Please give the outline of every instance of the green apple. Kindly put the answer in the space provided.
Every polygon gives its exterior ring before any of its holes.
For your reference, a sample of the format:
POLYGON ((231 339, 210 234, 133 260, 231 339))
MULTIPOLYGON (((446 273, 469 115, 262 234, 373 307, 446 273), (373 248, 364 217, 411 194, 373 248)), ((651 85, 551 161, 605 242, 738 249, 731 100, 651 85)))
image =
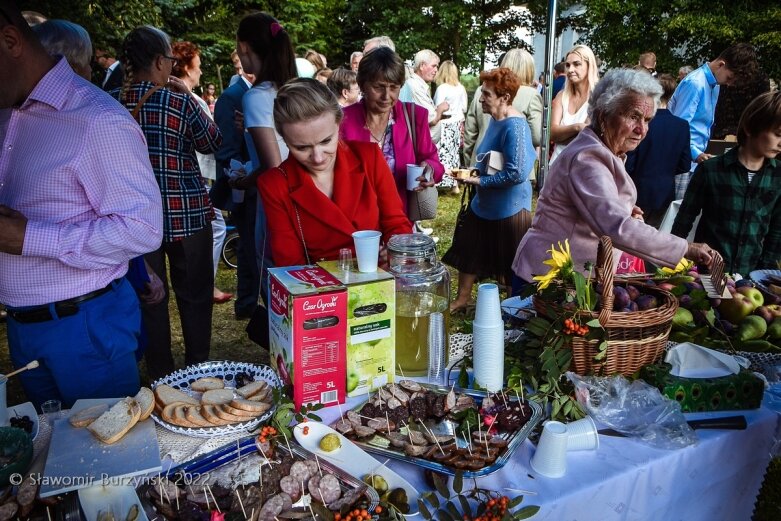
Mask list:
POLYGON ((742 293, 736 292, 732 295, 732 299, 723 299, 718 309, 721 317, 734 324, 738 324, 747 316, 751 314, 756 307, 749 297, 742 293))
POLYGON ((347 376, 346 383, 346 390, 348 393, 354 391, 360 383, 360 379, 358 375, 351 371, 347 376))
POLYGON ((764 298, 760 290, 756 288, 747 286, 737 288, 737 292, 742 294, 748 297, 753 304, 754 309, 764 304, 764 298))

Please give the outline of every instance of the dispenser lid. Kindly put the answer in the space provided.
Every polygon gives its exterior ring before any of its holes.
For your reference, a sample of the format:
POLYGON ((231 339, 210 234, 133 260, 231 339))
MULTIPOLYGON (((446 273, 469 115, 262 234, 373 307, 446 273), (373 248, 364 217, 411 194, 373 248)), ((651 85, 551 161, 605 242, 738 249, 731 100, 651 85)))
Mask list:
POLYGON ((407 234, 395 235, 391 237, 387 245, 390 254, 399 256, 415 258, 428 258, 436 255, 436 245, 432 237, 419 233, 407 234))

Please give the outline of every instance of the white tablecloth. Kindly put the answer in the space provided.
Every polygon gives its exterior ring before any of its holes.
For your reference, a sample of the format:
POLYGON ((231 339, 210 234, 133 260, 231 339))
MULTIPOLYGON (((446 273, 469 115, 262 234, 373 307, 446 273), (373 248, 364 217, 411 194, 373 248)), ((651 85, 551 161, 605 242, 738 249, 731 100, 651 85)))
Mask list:
MULTIPOLYGON (((685 449, 667 451, 652 448, 629 439, 600 435, 600 448, 595 451, 569 453, 567 474, 563 478, 554 479, 538 476, 530 469, 529 461, 536 447, 528 440, 519 448, 505 467, 490 475, 477 479, 481 487, 501 491, 506 488, 534 491, 538 495, 525 495, 523 505, 538 505, 542 507, 535 520, 579 521, 630 520, 644 521, 657 520, 747 520, 751 518, 754 504, 779 431, 779 414, 766 408, 753 411, 743 411, 749 424, 745 431, 698 430, 699 444, 685 449)), ((408 463, 392 460, 387 464, 419 490, 430 490, 423 480, 422 469, 408 463)), ((327 424, 339 418, 338 407, 330 407, 317 412, 327 424)), ((688 419, 729 416, 735 412, 687 415, 688 419)), ((346 410, 360 403, 365 398, 352 398, 341 409, 346 410)), ((507 496, 514 497, 518 492, 506 491, 507 496)))

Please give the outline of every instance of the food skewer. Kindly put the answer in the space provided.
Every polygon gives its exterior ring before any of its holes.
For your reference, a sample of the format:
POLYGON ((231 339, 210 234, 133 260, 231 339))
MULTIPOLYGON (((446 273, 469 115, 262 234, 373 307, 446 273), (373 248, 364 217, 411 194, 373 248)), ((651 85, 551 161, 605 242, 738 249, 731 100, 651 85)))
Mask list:
POLYGON ((321 479, 323 476, 322 469, 321 469, 318 456, 317 457, 317 453, 314 453, 315 460, 318 467, 318 469, 321 479))
POLYGON ((443 456, 445 455, 444 451, 442 447, 436 437, 430 429, 420 420, 419 421, 426 431, 430 434, 432 438, 435 442, 443 456))
POLYGON ((37 368, 39 367, 39 363, 37 360, 33 360, 27 364, 23 367, 13 371, 5 375, 6 379, 10 378, 10 377, 20 373, 27 370, 37 368))
POLYGON ((207 510, 211 511, 211 508, 207 492, 205 486, 202 486, 204 495, 207 505, 207 510))
POLYGON ((470 458, 472 456, 471 443, 467 438, 467 435, 462 433, 464 440, 467 444, 467 448, 470 454, 470 458))
POLYGON ((245 518, 245 520, 247 520, 247 516, 246 513, 241 496, 239 493, 238 489, 235 489, 235 492, 237 496, 242 512, 245 518))
POLYGON ((215 506, 219 514, 220 512, 221 514, 221 510, 215 497, 208 484, 206 486, 206 490, 211 494, 213 502, 215 503, 215 506))

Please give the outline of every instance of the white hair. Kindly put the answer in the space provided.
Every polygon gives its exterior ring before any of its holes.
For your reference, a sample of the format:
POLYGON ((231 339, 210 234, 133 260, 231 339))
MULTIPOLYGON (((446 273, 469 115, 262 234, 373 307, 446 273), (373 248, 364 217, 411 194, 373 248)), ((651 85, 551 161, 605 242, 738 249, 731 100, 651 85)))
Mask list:
POLYGON ((89 34, 82 26, 65 20, 53 19, 32 26, 32 30, 38 37, 42 45, 50 55, 63 55, 74 70, 80 68, 89 70, 92 57, 92 46, 89 34))
POLYGON ((391 38, 383 35, 367 39, 364 43, 364 48, 363 53, 365 54, 376 48, 381 47, 387 47, 395 52, 395 45, 391 38))
POLYGON ((597 133, 603 130, 601 126, 611 116, 622 113, 629 98, 633 96, 644 96, 654 98, 654 108, 658 106, 663 90, 659 82, 645 71, 623 68, 616 68, 608 71, 595 87, 590 97, 588 112, 593 127, 597 133))
POLYGON ((439 60, 438 55, 432 51, 428 49, 424 49, 416 53, 413 60, 413 70, 417 72, 424 63, 432 63, 439 60))

